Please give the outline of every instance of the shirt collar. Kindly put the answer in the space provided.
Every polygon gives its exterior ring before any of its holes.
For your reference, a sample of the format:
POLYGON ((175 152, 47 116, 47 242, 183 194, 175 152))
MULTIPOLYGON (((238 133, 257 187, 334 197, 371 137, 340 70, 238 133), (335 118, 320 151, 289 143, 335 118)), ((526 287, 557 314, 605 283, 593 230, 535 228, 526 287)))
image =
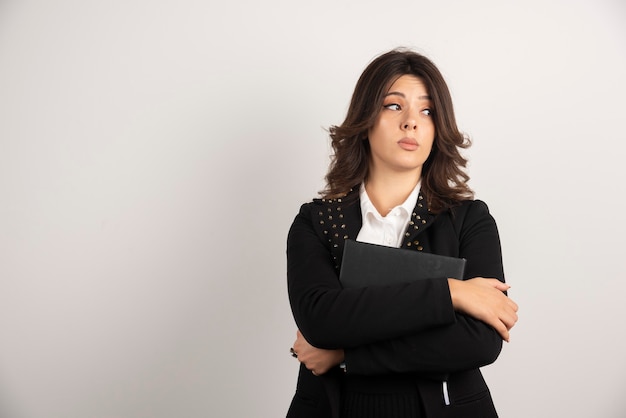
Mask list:
MULTIPOLYGON (((379 218, 383 217, 374 206, 369 197, 366 191, 364 183, 361 183, 359 191, 360 205, 363 218, 371 213, 371 214, 379 218)), ((411 214, 416 205, 418 197, 420 191, 421 181, 418 182, 413 190, 402 204, 392 209, 392 211, 398 208, 406 214, 411 214)))

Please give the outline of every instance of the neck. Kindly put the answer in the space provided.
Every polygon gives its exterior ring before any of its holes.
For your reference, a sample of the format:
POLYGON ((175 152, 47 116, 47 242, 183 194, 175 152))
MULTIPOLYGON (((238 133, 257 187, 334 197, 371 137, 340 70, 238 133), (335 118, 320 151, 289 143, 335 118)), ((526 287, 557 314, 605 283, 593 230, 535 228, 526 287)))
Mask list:
POLYGON ((370 176, 366 179, 365 186, 368 195, 371 201, 374 206, 382 216, 386 216, 393 208, 403 203, 414 189, 421 178, 421 170, 420 172, 400 173, 389 173, 382 175, 370 172, 370 176))

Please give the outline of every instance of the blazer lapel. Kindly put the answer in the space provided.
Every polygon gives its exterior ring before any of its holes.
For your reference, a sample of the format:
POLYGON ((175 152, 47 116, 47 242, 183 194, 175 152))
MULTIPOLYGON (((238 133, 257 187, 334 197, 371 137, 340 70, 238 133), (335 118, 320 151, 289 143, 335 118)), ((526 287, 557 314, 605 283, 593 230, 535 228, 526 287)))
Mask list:
POLYGON ((337 270, 340 269, 344 246, 347 239, 355 240, 361 228, 362 220, 358 191, 352 191, 346 197, 333 199, 315 199, 318 204, 317 213, 314 213, 315 219, 314 223, 328 244, 337 270))
MULTIPOLYGON (((362 216, 358 191, 352 191, 344 198, 328 199, 315 199, 317 205, 317 213, 314 213, 314 222, 320 233, 326 240, 331 252, 336 270, 340 269, 345 241, 349 239, 356 240, 362 225, 362 216)), ((429 252, 429 247, 426 238, 422 233, 430 227, 436 217, 428 210, 426 199, 420 193, 403 238, 401 248, 404 248, 429 252)))
POLYGON ((425 250, 425 248, 429 251, 425 241, 420 239, 420 235, 431 226, 436 216, 429 211, 426 200, 421 193, 420 193, 415 207, 411 215, 410 220, 405 233, 401 247, 421 251, 425 250))

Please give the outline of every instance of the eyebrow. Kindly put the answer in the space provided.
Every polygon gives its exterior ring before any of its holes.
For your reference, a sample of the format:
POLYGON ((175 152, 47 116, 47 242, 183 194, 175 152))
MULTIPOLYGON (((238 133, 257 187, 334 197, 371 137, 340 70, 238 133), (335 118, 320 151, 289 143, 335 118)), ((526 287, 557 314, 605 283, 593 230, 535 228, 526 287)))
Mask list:
MULTIPOLYGON (((393 95, 399 96, 403 98, 406 98, 406 96, 404 93, 392 91, 393 92, 389 92, 383 96, 386 97, 393 95)), ((418 99, 423 100, 431 100, 431 97, 428 95, 422 95, 424 96, 419 96, 418 99)))

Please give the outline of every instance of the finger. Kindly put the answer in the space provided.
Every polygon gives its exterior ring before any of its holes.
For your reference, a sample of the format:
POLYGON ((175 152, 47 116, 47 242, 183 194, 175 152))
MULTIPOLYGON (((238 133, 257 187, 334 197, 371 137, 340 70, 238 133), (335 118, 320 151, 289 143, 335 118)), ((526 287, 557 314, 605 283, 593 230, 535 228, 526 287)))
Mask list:
POLYGON ((511 286, 505 283, 499 282, 501 281, 497 281, 493 284, 495 285, 494 287, 499 290, 503 292, 508 290, 512 287, 511 286))
POLYGON ((508 330, 507 330, 506 329, 506 327, 502 328, 505 329, 506 331, 501 333, 500 334, 503 340, 508 343, 509 341, 510 343, 510 334, 508 330))
POLYGON ((303 336, 300 332, 299 330, 297 333, 296 344, 302 345, 302 344, 306 343, 306 341, 303 336))
POLYGON ((500 335, 503 340, 508 341, 509 335, 508 328, 502 320, 500 315, 494 313, 494 314, 484 318, 483 321, 487 323, 490 326, 500 335))
POLYGON ((503 316, 501 319, 502 322, 510 332, 511 328, 512 329, 516 322, 514 318, 510 316, 503 316))
POLYGON ((509 330, 515 325, 518 320, 518 315, 514 312, 510 312, 510 313, 503 315, 501 319, 502 321, 506 326, 509 330))
POLYGON ((495 330, 499 333, 501 337, 504 341, 509 342, 510 335, 508 330, 506 326, 503 322, 499 321, 498 322, 495 327, 494 325, 495 330))

